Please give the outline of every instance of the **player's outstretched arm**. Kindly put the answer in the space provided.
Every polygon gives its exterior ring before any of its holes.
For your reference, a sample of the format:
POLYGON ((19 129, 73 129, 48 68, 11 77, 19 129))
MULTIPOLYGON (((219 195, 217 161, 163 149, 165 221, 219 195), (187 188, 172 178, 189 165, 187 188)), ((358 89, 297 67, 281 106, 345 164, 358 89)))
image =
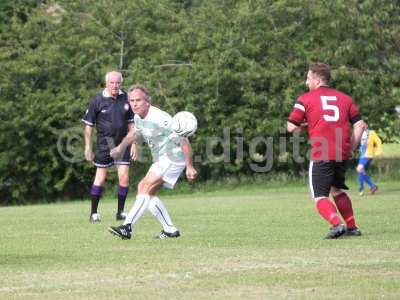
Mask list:
POLYGON ((298 126, 288 121, 287 124, 287 131, 290 133, 295 133, 307 130, 308 123, 303 123, 298 126))
POLYGON ((193 166, 193 155, 191 146, 189 141, 188 138, 182 138, 181 141, 181 148, 184 154, 186 165, 186 175, 189 181, 193 181, 197 176, 197 172, 193 166))
POLYGON ((134 142, 135 142, 137 137, 137 133, 134 127, 132 125, 132 127, 119 145, 111 150, 110 152, 110 156, 114 159, 116 159, 120 157, 123 152, 124 154, 125 149, 134 142))
POLYGON ((133 161, 136 161, 137 157, 137 145, 135 141, 134 143, 132 143, 131 147, 130 156, 133 161))
MULTIPOLYGON (((135 138, 135 140, 131 145, 130 153, 130 157, 134 162, 137 158, 137 141, 135 138)), ((128 126, 128 133, 135 129, 134 125, 133 123, 129 123, 128 126)))
POLYGON ((360 120, 353 124, 353 128, 351 140, 351 148, 353 152, 356 151, 357 148, 360 143, 363 132, 367 127, 366 123, 362 120, 360 120))

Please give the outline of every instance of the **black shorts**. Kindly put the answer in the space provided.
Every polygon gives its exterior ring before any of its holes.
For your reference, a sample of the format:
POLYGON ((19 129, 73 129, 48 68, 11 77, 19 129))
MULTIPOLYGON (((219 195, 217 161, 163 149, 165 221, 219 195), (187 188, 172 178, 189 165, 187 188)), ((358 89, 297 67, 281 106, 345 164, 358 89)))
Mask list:
POLYGON ((347 161, 310 161, 309 170, 309 182, 311 194, 312 198, 325 197, 329 197, 331 187, 348 190, 348 188, 345 183, 345 174, 347 166, 347 161))
POLYGON ((100 147, 96 148, 95 156, 94 161, 93 160, 95 166, 99 168, 106 168, 110 167, 114 165, 130 165, 130 147, 129 145, 124 153, 120 159, 114 161, 114 160, 110 155, 110 149, 107 147, 100 147))

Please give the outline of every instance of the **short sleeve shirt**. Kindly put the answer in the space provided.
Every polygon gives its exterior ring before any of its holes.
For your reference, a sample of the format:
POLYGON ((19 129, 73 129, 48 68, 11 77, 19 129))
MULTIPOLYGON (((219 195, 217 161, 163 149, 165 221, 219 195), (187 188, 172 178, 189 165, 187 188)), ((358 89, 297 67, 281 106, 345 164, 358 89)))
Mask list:
POLYGON ((289 116, 288 121, 298 126, 303 122, 308 122, 308 131, 311 147, 310 160, 331 160, 340 161, 348 159, 351 154, 351 142, 350 144, 351 133, 350 124, 354 124, 361 119, 358 110, 351 97, 330 87, 322 86, 300 96, 296 102, 289 116))
POLYGON ((124 92, 120 91, 116 99, 112 98, 105 89, 101 94, 96 95, 92 100, 82 120, 87 126, 96 126, 97 136, 97 142, 98 146, 108 142, 104 141, 108 138, 112 138, 115 145, 118 145, 126 135, 128 131, 128 124, 134 122, 134 114, 127 100, 127 96, 124 92))
POLYGON ((153 161, 158 161, 161 156, 167 156, 172 161, 182 161, 184 158, 183 152, 180 145, 181 141, 181 137, 174 132, 170 127, 172 121, 172 117, 167 112, 163 111, 156 107, 150 106, 149 110, 145 118, 140 118, 140 116, 136 114, 134 118, 135 128, 139 132, 150 148, 152 153, 153 161))

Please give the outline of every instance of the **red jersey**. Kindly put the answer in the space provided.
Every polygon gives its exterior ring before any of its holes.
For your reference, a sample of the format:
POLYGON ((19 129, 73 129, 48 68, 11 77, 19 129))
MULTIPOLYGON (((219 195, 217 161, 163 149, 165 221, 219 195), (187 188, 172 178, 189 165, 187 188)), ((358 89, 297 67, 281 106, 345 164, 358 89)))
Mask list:
POLYGON ((311 147, 310 160, 329 160, 340 161, 349 159, 351 155, 351 145, 350 141, 351 137, 350 123, 353 124, 360 120, 358 109, 353 102, 351 97, 330 87, 322 86, 300 96, 295 104, 293 109, 289 116, 288 121, 298 126, 303 122, 308 122, 308 131, 311 147))

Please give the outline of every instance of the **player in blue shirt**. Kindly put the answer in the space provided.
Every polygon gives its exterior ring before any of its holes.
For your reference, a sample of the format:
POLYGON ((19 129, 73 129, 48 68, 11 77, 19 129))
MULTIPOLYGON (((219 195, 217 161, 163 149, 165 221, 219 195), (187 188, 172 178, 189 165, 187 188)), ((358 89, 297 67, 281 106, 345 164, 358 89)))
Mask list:
POLYGON ((382 143, 376 132, 368 128, 364 130, 361 140, 360 147, 360 153, 359 162, 357 168, 358 177, 359 185, 359 192, 361 196, 364 195, 364 182, 366 182, 370 189, 370 194, 373 194, 377 191, 378 187, 367 174, 366 172, 370 164, 375 156, 380 155, 383 151, 382 147, 382 143))

